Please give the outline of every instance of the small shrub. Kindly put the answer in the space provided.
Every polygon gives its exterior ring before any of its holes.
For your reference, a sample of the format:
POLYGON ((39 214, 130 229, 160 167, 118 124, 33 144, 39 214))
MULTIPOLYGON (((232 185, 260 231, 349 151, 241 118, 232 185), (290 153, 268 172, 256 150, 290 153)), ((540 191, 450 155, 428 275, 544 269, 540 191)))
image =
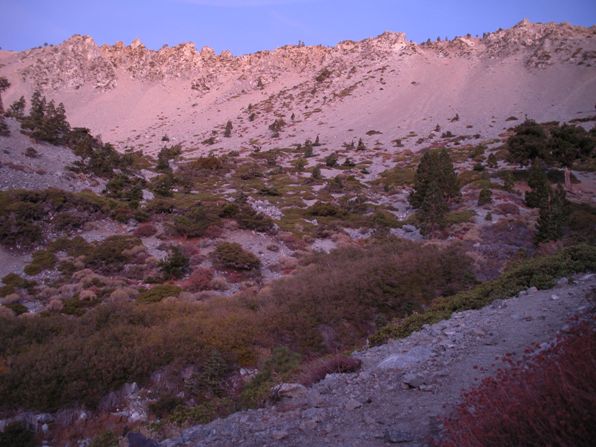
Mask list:
POLYGON ((134 234, 137 237, 149 237, 154 235, 158 232, 155 226, 149 223, 145 223, 140 225, 135 229, 134 234))
POLYGON ((3 431, 0 432, 0 447, 34 447, 38 445, 35 439, 35 432, 27 426, 24 422, 13 422, 6 425, 3 431))
POLYGON ((462 210, 460 211, 453 211, 448 213, 445 220, 448 225, 455 225, 470 222, 476 214, 473 210, 462 210))
POLYGON ((118 436, 111 431, 106 431, 94 437, 88 447, 119 447, 119 440, 118 436))
POLYGON ((29 147, 25 150, 24 155, 30 158, 39 158, 40 156, 39 152, 35 149, 33 147, 29 147))
POLYGON ((49 250, 39 250, 34 252, 32 256, 32 260, 29 265, 25 266, 24 272, 28 275, 36 275, 42 272, 42 271, 50 269, 54 267, 56 263, 56 258, 53 252, 49 250))
POLYGON ((480 192, 479 194, 478 203, 477 201, 478 206, 483 206, 492 203, 492 193, 491 189, 487 188, 483 188, 480 192))
POLYGON ((159 262, 158 266, 165 280, 175 279, 179 279, 188 274, 190 262, 188 257, 183 254, 179 247, 174 247, 170 253, 166 258, 159 262))
POLYGON ((225 269, 229 269, 239 271, 246 271, 257 270, 260 268, 261 264, 260 260, 253 254, 243 249, 241 245, 237 243, 223 242, 218 244, 213 254, 214 263, 218 268, 225 269))
POLYGON ((338 159, 336 154, 331 154, 325 158, 325 163, 327 167, 333 167, 337 166, 338 159))
POLYGON ((319 201, 316 202, 316 203, 309 207, 306 211, 308 215, 319 217, 339 217, 345 214, 343 210, 339 207, 333 204, 319 201))
POLYGON ((327 374, 349 373, 356 372, 361 368, 361 361, 358 359, 353 357, 340 354, 337 354, 332 356, 318 359, 305 365, 301 368, 301 372, 298 377, 299 382, 306 386, 312 385, 324 379, 327 374))
POLYGON ((180 398, 175 396, 169 395, 160 396, 158 400, 149 404, 149 410, 156 416, 161 419, 162 419, 172 413, 179 406, 183 405, 184 401, 180 398))
POLYGON ((29 312, 29 310, 27 307, 20 303, 8 303, 3 305, 13 311, 16 316, 21 315, 29 312))
POLYGON ((211 211, 201 204, 197 204, 190 209, 186 211, 181 215, 174 218, 173 223, 173 228, 178 235, 193 238, 204 236, 209 227, 216 222, 217 218, 211 211))
POLYGON ((137 298, 138 302, 147 304, 152 303, 156 303, 162 300, 167 297, 174 296, 178 296, 182 290, 181 288, 173 285, 167 284, 160 284, 162 285, 157 285, 141 293, 137 298))
POLYGON ((212 288, 213 273, 211 270, 203 268, 199 268, 194 270, 189 277, 183 284, 184 289, 193 292, 197 292, 205 290, 208 290, 212 288))
POLYGON ((87 266, 98 270, 104 273, 109 274, 118 273, 130 261, 129 257, 124 252, 132 247, 143 244, 138 238, 129 236, 118 235, 111 236, 102 241, 95 242, 91 251, 86 257, 85 262, 87 266))

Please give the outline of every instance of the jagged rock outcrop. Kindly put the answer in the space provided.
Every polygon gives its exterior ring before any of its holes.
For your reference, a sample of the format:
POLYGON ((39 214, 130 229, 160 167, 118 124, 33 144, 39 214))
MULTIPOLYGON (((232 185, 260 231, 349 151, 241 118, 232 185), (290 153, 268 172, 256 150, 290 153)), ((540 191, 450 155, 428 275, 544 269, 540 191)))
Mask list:
POLYGON ((155 153, 161 145, 162 136, 167 135, 196 153, 217 149, 228 150, 244 148, 289 146, 319 134, 336 147, 351 139, 365 138, 366 147, 392 147, 394 139, 403 140, 409 135, 419 135, 405 146, 413 150, 428 144, 430 132, 438 124, 460 134, 477 133, 466 129, 480 128, 486 138, 496 138, 511 116, 529 116, 539 120, 566 120, 592 112, 596 77, 592 68, 596 54, 596 27, 585 28, 563 24, 533 24, 523 20, 514 27, 479 36, 466 35, 452 39, 419 44, 409 41, 403 33, 388 32, 360 41, 343 41, 332 47, 295 45, 238 56, 227 51, 217 54, 209 47, 198 49, 191 42, 156 50, 148 49, 138 39, 129 44, 97 45, 90 36, 75 35, 61 44, 15 53, 0 53, 0 74, 11 80, 12 86, 3 96, 7 104, 37 89, 65 103, 71 122, 90 128, 123 149, 132 148, 155 153), (230 138, 218 138, 227 120, 233 121, 235 131, 230 138), (279 117, 287 124, 280 132, 272 133, 268 127, 279 117), (448 121, 457 113, 463 118, 460 122, 448 121), (372 136, 366 135, 369 130, 380 131, 372 136))
MULTIPOLYGON (((194 43, 190 42, 171 47, 165 46, 156 51, 147 48, 137 38, 127 47, 122 42, 99 47, 90 36, 75 35, 58 45, 29 50, 20 55, 20 61, 27 66, 21 70, 23 78, 43 89, 78 88, 88 83, 99 89, 115 88, 117 81, 116 69, 123 69, 135 79, 153 81, 182 78, 187 79, 196 76, 208 78, 216 73, 223 75, 236 71, 239 78, 251 72, 263 71, 262 76, 270 75, 274 80, 276 72, 315 70, 323 64, 333 62, 349 54, 363 61, 381 57, 417 52, 419 46, 407 40, 404 33, 386 32, 376 37, 358 41, 343 41, 332 47, 285 46, 273 51, 263 51, 235 58, 228 50, 218 56, 211 48, 205 47, 197 51, 194 43)), ((527 60, 529 65, 539 67, 557 62, 591 61, 596 57, 595 53, 578 45, 578 41, 596 36, 596 27, 586 28, 564 24, 533 24, 525 20, 510 29, 488 33, 480 39, 469 36, 427 45, 426 49, 462 56, 474 53, 481 57, 505 57, 527 50, 532 50, 527 60)))

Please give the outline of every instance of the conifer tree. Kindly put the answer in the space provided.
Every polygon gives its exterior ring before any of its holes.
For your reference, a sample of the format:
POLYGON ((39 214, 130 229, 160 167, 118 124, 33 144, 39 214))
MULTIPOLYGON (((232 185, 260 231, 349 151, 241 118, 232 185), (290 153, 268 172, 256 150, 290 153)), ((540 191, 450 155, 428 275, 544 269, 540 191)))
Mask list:
POLYGON ((231 134, 233 127, 232 123, 229 119, 226 124, 226 125, 224 133, 224 137, 231 137, 231 134))
POLYGON ((9 81, 4 77, 0 77, 0 115, 4 113, 3 105, 2 100, 2 95, 10 86, 11 85, 9 81))
POLYGON ((525 194, 525 201, 527 206, 531 208, 542 208, 548 200, 549 190, 549 182, 547 177, 545 168, 543 163, 537 160, 533 164, 529 171, 528 186, 533 189, 525 194))
POLYGON ((443 227, 445 223, 445 215, 451 202, 460 198, 460 187, 450 158, 446 149, 435 149, 424 153, 418 166, 415 178, 414 189, 409 198, 410 204, 417 209, 423 232, 427 234, 443 227))
POLYGON ((546 161, 548 157, 548 137, 542 126, 532 120, 527 120, 515 128, 515 134, 508 139, 507 144, 511 160, 518 163, 525 165, 539 158, 546 161))
POLYGON ((7 124, 6 123, 3 115, 0 115, 0 136, 10 136, 10 129, 9 129, 7 124))
POLYGON ((5 113, 9 116, 19 120, 22 120, 25 115, 26 101, 23 95, 21 97, 10 105, 7 112, 5 113))
POLYGON ((448 204, 444 194, 440 187, 438 182, 430 182, 420 208, 418 212, 418 216, 421 222, 421 229, 424 234, 430 234, 437 230, 444 228, 445 224, 445 215, 448 210, 448 204))
POLYGON ((539 219, 537 223, 536 242, 543 242, 559 240, 563 234, 563 228, 566 223, 569 210, 569 206, 564 188, 559 184, 555 189, 549 188, 547 201, 540 207, 539 219))

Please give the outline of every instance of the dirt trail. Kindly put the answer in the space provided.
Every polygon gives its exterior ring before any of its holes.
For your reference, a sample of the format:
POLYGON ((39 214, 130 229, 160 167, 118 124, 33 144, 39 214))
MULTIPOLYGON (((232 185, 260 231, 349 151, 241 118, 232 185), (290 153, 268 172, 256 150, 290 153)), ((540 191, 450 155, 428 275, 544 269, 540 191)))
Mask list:
POLYGON ((509 300, 499 300, 482 309, 457 313, 450 319, 425 328, 409 337, 353 354, 364 362, 362 370, 355 374, 332 375, 309 389, 295 387, 291 398, 284 399, 274 407, 237 413, 226 418, 185 430, 179 438, 161 442, 162 447, 187 446, 349 446, 358 447, 397 444, 410 447, 427 445, 429 437, 439 432, 438 419, 446 415, 458 401, 462 391, 474 386, 478 380, 495 373, 502 364, 497 360, 509 352, 518 358, 529 345, 536 344, 543 348, 555 339, 557 332, 568 330, 570 317, 589 312, 592 307, 590 301, 596 289, 596 275, 581 275, 570 282, 563 278, 554 289, 541 291, 530 289, 509 300))

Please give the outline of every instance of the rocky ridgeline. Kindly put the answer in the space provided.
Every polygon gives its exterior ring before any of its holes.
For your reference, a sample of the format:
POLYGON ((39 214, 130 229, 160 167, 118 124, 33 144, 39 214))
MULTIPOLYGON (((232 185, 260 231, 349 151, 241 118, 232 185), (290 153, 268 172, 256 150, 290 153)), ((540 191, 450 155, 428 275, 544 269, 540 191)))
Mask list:
POLYGON ((540 67, 559 62, 590 64, 596 56, 596 52, 586 47, 586 40, 595 37, 596 27, 586 28, 562 24, 534 24, 524 21, 510 29, 485 34, 482 38, 458 37, 452 40, 418 45, 407 40, 403 33, 384 33, 376 37, 358 41, 343 41, 333 47, 290 45, 271 51, 263 51, 236 57, 227 50, 218 55, 208 46, 198 50, 192 42, 171 47, 165 46, 156 51, 148 49, 137 39, 127 46, 120 42, 113 45, 98 46, 90 36, 75 35, 59 45, 33 49, 18 54, 23 67, 20 71, 23 79, 44 90, 65 88, 76 89, 88 85, 100 90, 108 90, 116 87, 121 76, 146 81, 188 80, 195 91, 208 92, 221 81, 233 77, 244 90, 256 89, 274 81, 283 73, 317 73, 327 66, 368 66, 384 59, 432 51, 448 57, 466 57, 493 58, 504 57, 523 52, 529 66, 540 67))
MULTIPOLYGON (((274 389, 278 402, 271 407, 237 413, 225 418, 187 429, 177 438, 161 442, 162 447, 215 446, 352 446, 378 446, 394 444, 413 447, 429 445, 429 440, 441 432, 441 419, 449 414, 459 400, 462 391, 475 386, 480 379, 494 374, 502 364, 496 360, 507 355, 519 360, 527 347, 534 346, 537 352, 551 346, 558 333, 569 331, 572 317, 590 316, 593 311, 593 299, 596 286, 596 276, 589 274, 576 277, 571 283, 564 277, 554 289, 541 291, 531 288, 508 300, 498 300, 483 309, 456 313, 448 320, 428 326, 406 338, 353 354, 362 361, 362 370, 352 374, 331 374, 310 389, 298 384, 284 384, 274 389)), ((130 443, 130 445, 158 445, 146 440, 146 444, 130 443)), ((141 435, 129 434, 134 438, 141 435)))

